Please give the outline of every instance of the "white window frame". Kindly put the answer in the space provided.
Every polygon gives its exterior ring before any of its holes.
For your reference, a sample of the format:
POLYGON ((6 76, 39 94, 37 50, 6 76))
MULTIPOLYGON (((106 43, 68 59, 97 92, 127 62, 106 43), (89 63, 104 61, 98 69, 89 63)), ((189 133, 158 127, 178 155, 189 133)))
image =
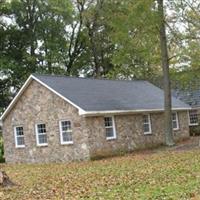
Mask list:
POLYGON ((198 110, 196 109, 193 109, 188 111, 188 116, 189 126, 197 126, 199 124, 198 121, 198 110), (197 113, 197 123, 191 123, 190 116, 190 111, 194 111, 195 110, 197 113))
POLYGON ((15 126, 14 129, 15 143, 15 147, 18 148, 25 148, 25 144, 23 145, 18 145, 18 143, 17 138, 22 137, 24 138, 24 142, 25 140, 24 134, 24 130, 23 126, 15 126), (15 129, 19 128, 22 127, 23 129, 23 136, 17 136, 17 130, 15 129))
POLYGON ((141 117, 147 116, 148 117, 148 121, 146 124, 143 120, 143 129, 144 135, 147 135, 152 134, 151 120, 151 115, 149 114, 145 114, 141 117), (144 125, 147 124, 149 125, 149 131, 145 132, 144 129, 144 125))
MULTIPOLYGON (((40 134, 42 133, 39 134, 38 131, 38 125, 45 124, 45 128, 46 128, 46 124, 44 123, 39 123, 35 124, 36 141, 37 145, 38 146, 48 146, 48 142, 46 143, 41 143, 43 144, 39 143, 39 135, 44 135, 48 136, 47 135, 47 130, 45 134, 40 134)), ((49 138, 47 138, 47 139, 48 139, 49 138)))
POLYGON ((178 113, 176 112, 172 112, 172 114, 175 114, 176 118, 177 119, 173 120, 173 115, 172 118, 172 126, 173 130, 179 130, 180 126, 179 128, 179 122, 178 113), (177 127, 175 128, 173 128, 173 121, 176 121, 177 127))
POLYGON ((72 132, 72 122, 69 120, 60 120, 59 123, 60 137, 60 141, 62 145, 69 144, 73 144, 73 139, 72 137, 72 141, 63 141, 63 132, 67 132, 72 134, 73 130, 72 132), (64 121, 69 121, 71 124, 71 130, 67 131, 63 131, 62 128, 62 122, 66 122, 64 121))
POLYGON ((114 116, 104 116, 104 124, 105 130, 106 132, 106 128, 112 128, 113 130, 113 136, 111 137, 106 137, 106 140, 112 140, 117 138, 116 129, 115 125, 115 121, 114 116), (105 118, 111 118, 112 120, 112 126, 105 126, 105 118))

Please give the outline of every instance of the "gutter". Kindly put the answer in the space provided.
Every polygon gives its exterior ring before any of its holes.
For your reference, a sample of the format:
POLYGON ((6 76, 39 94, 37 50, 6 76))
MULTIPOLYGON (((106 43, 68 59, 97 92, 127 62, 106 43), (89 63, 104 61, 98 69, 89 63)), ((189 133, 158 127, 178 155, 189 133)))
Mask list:
MULTIPOLYGON (((139 109, 137 110, 114 110, 106 111, 108 110, 104 111, 80 111, 79 109, 79 115, 82 116, 86 117, 95 116, 100 116, 107 115, 112 114, 110 115, 116 114, 120 115, 125 114, 129 114, 146 113, 155 113, 164 112, 164 109, 139 109)), ((190 107, 185 107, 187 108, 172 108, 172 111, 185 111, 193 109, 190 107)))

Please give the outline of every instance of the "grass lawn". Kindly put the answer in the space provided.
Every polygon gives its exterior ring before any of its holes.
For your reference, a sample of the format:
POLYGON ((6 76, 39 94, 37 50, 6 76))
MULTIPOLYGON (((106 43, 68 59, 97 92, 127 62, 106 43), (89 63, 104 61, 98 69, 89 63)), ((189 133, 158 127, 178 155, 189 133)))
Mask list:
POLYGON ((40 199, 44 200, 51 199, 106 199, 129 199, 133 200, 138 199, 161 199, 159 200, 170 199, 172 200, 177 199, 200 199, 200 150, 196 150, 171 152, 169 151, 162 151, 155 153, 142 152, 125 156, 106 159, 98 161, 91 161, 78 163, 64 164, 10 165, 0 165, 1 169, 5 170, 10 177, 18 186, 8 189, 0 189, 0 200, 9 199, 19 200, 26 199, 40 199))

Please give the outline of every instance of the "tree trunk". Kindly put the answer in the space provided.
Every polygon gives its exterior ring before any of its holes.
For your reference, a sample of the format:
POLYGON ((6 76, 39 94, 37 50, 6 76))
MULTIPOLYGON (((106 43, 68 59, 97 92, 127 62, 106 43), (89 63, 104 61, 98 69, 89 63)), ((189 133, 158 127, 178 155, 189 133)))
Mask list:
POLYGON ((10 187, 15 185, 10 179, 7 174, 3 171, 0 171, 0 186, 5 187, 10 187))
POLYGON ((166 144, 167 146, 171 146, 174 145, 173 133, 172 126, 172 111, 171 94, 171 90, 169 72, 169 59, 168 55, 167 42, 165 24, 164 9, 163 0, 157 0, 158 2, 158 8, 160 20, 159 28, 160 38, 161 57, 162 61, 163 76, 164 90, 164 126, 165 130, 166 144))

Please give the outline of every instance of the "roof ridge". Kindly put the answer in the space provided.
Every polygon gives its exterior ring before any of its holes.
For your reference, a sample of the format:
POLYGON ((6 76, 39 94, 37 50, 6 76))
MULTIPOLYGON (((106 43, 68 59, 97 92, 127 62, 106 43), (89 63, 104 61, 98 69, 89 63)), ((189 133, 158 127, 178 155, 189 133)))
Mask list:
POLYGON ((33 73, 32 75, 37 77, 38 76, 42 76, 57 77, 69 78, 76 79, 81 79, 90 80, 105 81, 114 81, 129 82, 137 81, 140 82, 138 81, 145 82, 149 82, 149 81, 141 79, 128 80, 116 79, 111 79, 100 77, 102 78, 87 77, 83 77, 69 76, 58 74, 53 75, 51 74, 43 74, 33 73))

